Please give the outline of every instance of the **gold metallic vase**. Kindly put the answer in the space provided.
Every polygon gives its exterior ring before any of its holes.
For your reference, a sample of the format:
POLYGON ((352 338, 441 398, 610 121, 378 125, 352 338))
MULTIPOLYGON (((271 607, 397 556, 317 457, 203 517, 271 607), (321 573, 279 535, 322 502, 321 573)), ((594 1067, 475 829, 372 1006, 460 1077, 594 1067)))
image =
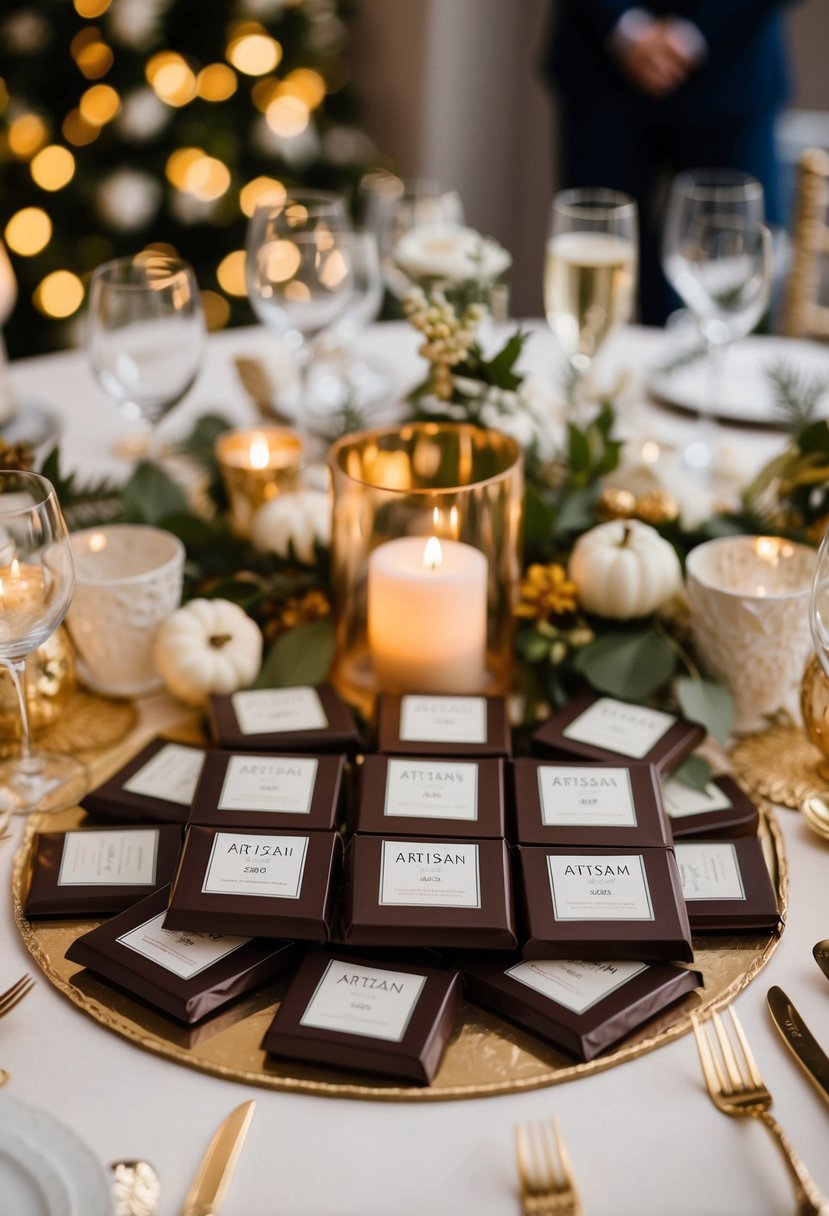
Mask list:
MULTIPOLYGON (((381 546, 402 538, 438 539, 469 546, 484 555, 485 653, 480 687, 452 689, 457 693, 503 694, 511 688, 513 609, 520 572, 519 550, 523 504, 523 458, 517 443, 503 433, 466 424, 426 422, 347 435, 333 446, 329 454, 333 488, 332 571, 336 625, 336 653, 333 680, 343 696, 370 718, 378 691, 414 691, 410 688, 380 686, 369 643, 369 565, 372 554, 381 546)), ((424 644, 412 630, 412 645, 424 644)))
MULTIPOLYGON (((67 631, 61 626, 44 644, 27 657, 26 664, 26 690, 31 729, 34 734, 50 726, 59 718, 76 686, 75 655, 67 631)), ((4 668, 0 668, 0 749, 12 742, 19 740, 21 733, 20 715, 17 699, 9 674, 4 668)))
POLYGON ((805 669, 801 685, 801 711, 806 732, 810 740, 821 753, 824 758, 818 766, 818 770, 823 778, 829 781, 829 677, 825 672, 816 652, 810 658, 805 669))

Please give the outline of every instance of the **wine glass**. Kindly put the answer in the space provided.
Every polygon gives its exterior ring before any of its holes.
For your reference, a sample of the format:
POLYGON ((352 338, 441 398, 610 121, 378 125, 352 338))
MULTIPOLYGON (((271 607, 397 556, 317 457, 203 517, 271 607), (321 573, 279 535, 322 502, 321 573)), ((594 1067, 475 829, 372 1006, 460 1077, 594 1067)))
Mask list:
POLYGON ((764 206, 762 185, 754 178, 737 170, 701 169, 681 173, 673 183, 668 205, 663 243, 663 265, 667 278, 690 311, 704 346, 708 361, 707 407, 700 411, 696 437, 684 452, 685 464, 706 478, 711 475, 717 412, 720 405, 724 355, 731 341, 748 335, 765 313, 769 302, 772 280, 772 236, 763 223, 764 206))
POLYGON ((89 788, 86 767, 69 755, 43 752, 32 748, 25 688, 25 658, 55 632, 68 610, 74 586, 74 569, 66 526, 51 482, 36 473, 0 470, 0 665, 8 671, 19 705, 21 720, 21 756, 0 763, 0 794, 3 809, 11 809, 16 813, 57 810, 75 804, 89 788))
POLYGON ((402 178, 381 169, 365 175, 360 184, 358 204, 364 227, 375 234, 379 249, 383 276, 387 290, 399 299, 412 287, 412 280, 395 262, 393 252, 400 239, 408 232, 418 227, 441 225, 459 226, 465 222, 461 197, 455 190, 445 190, 437 181, 421 178, 402 178))
POLYGON ((247 278, 251 304, 260 321, 275 329, 294 353, 299 371, 300 408, 308 405, 308 376, 313 341, 343 315, 350 302, 353 284, 353 275, 348 233, 323 223, 313 227, 283 233, 266 225, 250 238, 247 249, 247 278))
POLYGON ((624 193, 602 188, 566 190, 557 194, 552 202, 544 272, 544 297, 546 318, 568 362, 572 378, 571 401, 576 400, 580 384, 599 350, 615 327, 629 320, 632 312, 636 277, 637 251, 637 209, 635 201, 624 193))
POLYGON ((90 280, 88 314, 88 353, 100 385, 130 419, 141 419, 150 430, 146 456, 151 460, 158 458, 156 425, 190 390, 199 371, 204 343, 204 317, 194 271, 186 261, 151 251, 134 256, 115 259, 97 267, 90 280))

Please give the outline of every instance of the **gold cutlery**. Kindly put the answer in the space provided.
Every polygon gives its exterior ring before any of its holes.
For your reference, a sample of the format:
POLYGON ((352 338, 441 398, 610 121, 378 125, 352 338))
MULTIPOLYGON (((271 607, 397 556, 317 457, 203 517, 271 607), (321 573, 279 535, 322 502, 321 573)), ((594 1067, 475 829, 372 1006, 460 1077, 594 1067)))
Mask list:
POLYGON ((767 1003, 776 1027, 787 1046, 823 1099, 829 1103, 829 1058, 811 1033, 798 1011, 781 988, 774 986, 767 993, 767 1003))
POLYGON ((113 1163, 110 1167, 112 1178, 111 1190, 113 1202, 114 1216, 154 1216, 157 1211, 160 1193, 160 1184, 157 1173, 149 1163, 139 1160, 126 1160, 113 1163))
POLYGON ((523 1216, 582 1216, 582 1209, 566 1147, 560 1132, 556 1118, 533 1124, 518 1124, 516 1130, 516 1149, 522 1211, 523 1216))
POLYGON ((0 1017, 10 1012, 28 993, 33 988, 35 981, 31 975, 24 975, 6 991, 0 994, 0 1017))
POLYGON ((742 1027, 733 1009, 729 1009, 732 1029, 731 1035, 723 1018, 716 1012, 704 1023, 697 1014, 692 1014, 692 1024, 708 1093, 718 1110, 727 1115, 738 1118, 756 1118, 768 1129, 783 1156, 795 1190, 798 1216, 829 1216, 829 1201, 822 1195, 781 1127, 770 1113, 772 1097, 762 1078, 742 1027))
POLYGON ((828 980, 829 978, 829 939, 825 939, 815 944, 813 948, 813 955, 817 964, 828 980))
POLYGON ((249 1100, 236 1108, 227 1116, 215 1133, 202 1159, 181 1210, 180 1216, 217 1216, 243 1147, 244 1143, 255 1108, 255 1100, 249 1100))

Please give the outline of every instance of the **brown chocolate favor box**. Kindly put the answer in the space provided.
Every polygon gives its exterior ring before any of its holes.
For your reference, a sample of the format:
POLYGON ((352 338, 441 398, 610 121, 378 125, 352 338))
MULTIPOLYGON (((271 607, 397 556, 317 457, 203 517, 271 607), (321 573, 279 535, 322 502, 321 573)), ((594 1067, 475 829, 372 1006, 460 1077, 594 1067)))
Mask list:
POLYGON ((382 694, 378 700, 378 751, 383 754, 431 757, 510 757, 512 753, 511 736, 505 700, 501 697, 412 694, 402 695, 382 694))
POLYGON ((154 820, 184 824, 187 820, 206 754, 205 749, 175 742, 159 737, 145 746, 125 765, 100 785, 85 795, 80 804, 90 814, 108 819, 131 822, 154 820))
POLYGON ((505 834, 504 760, 500 759, 468 759, 403 756, 367 756, 359 771, 359 794, 356 827, 358 834, 383 834, 444 836, 458 838, 502 838, 505 834))
POLYGON ((269 752, 338 752, 353 753, 361 747, 362 742, 353 713, 330 685, 321 684, 272 689, 250 689, 223 696, 213 695, 209 701, 209 715, 212 733, 219 746, 227 750, 247 750, 269 752))
POLYGON ((192 805, 189 823, 232 828, 275 828, 332 831, 337 825, 340 808, 345 757, 341 755, 234 753, 215 751, 207 755, 192 805))

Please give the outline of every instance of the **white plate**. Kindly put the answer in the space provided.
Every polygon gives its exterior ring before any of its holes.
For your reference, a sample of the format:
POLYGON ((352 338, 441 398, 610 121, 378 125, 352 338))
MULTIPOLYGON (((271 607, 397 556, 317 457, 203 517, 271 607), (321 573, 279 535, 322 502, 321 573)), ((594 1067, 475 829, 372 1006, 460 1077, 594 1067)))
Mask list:
POLYGON ((111 1216, 112 1210, 109 1182, 103 1167, 74 1132, 43 1110, 26 1104, 6 1092, 0 1095, 0 1211, 15 1216, 111 1216))
MULTIPOLYGON (((785 422, 776 408, 768 370, 784 363, 808 379, 829 379, 829 347, 818 343, 756 334, 737 343, 725 355, 720 402, 716 410, 711 410, 708 398, 708 371, 706 359, 702 356, 667 374, 663 369, 684 350, 688 350, 688 340, 667 339, 665 352, 658 365, 648 373, 647 388, 654 397, 668 405, 698 413, 711 413, 728 422, 767 426, 785 429, 785 422)), ((819 404, 820 416, 829 416, 829 391, 819 404)))

